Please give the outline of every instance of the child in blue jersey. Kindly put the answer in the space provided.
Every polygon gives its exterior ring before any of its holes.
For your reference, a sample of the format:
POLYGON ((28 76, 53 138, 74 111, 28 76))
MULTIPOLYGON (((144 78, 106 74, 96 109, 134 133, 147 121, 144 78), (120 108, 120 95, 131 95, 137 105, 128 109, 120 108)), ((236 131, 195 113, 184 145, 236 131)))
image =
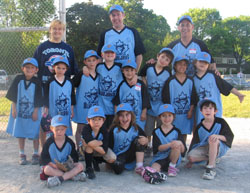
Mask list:
MULTIPOLYGON (((245 95, 241 94, 238 90, 231 85, 220 77, 214 74, 214 72, 208 70, 208 67, 211 61, 211 57, 208 53, 204 52, 201 52, 201 53, 197 55, 195 63, 196 70, 196 74, 194 77, 194 81, 197 94, 199 98, 199 101, 203 100, 205 97, 212 98, 215 102, 218 110, 216 116, 218 117, 222 117, 222 108, 221 93, 226 96, 232 93, 238 97, 240 102, 241 103, 244 99, 245 95)), ((204 117, 197 106, 196 111, 196 123, 198 124, 201 120, 204 117)))
POLYGON ((117 110, 111 129, 109 133, 109 146, 117 156, 116 160, 111 166, 116 174, 121 174, 125 168, 129 170, 132 168, 136 167, 136 173, 141 174, 143 168, 144 152, 148 142, 148 140, 144 132, 136 123, 136 118, 132 108, 130 104, 126 103, 122 103, 117 106, 117 110))
POLYGON ((63 57, 64 56, 59 56, 54 59, 54 60, 52 65, 55 72, 55 74, 48 82, 45 89, 45 111, 44 109, 45 114, 48 114, 52 117, 56 115, 61 115, 66 117, 68 121, 68 127, 66 131, 67 136, 68 135, 72 135, 71 120, 71 119, 74 115, 73 108, 73 104, 74 106, 76 102, 75 99, 75 94, 73 84, 69 78, 65 76, 65 72, 66 72, 69 65, 67 58, 63 57))
POLYGON ((86 181, 86 175, 83 171, 85 166, 78 162, 78 155, 75 149, 75 144, 70 138, 65 135, 66 130, 68 126, 68 120, 66 116, 57 115, 52 118, 51 125, 51 129, 53 134, 45 143, 41 155, 40 163, 41 167, 40 180, 47 180, 47 185, 49 188, 51 187, 60 185, 62 182, 70 179, 74 181, 86 181), (66 162, 70 155, 74 162, 74 167, 69 171, 65 172, 59 169, 56 165, 55 159, 56 160, 61 163, 66 162))
POLYGON ((169 67, 174 57, 174 55, 171 49, 169 48, 164 48, 160 50, 160 51, 157 55, 157 62, 154 64, 144 65, 142 69, 139 74, 142 78, 143 82, 147 85, 150 101, 151 107, 152 108, 147 111, 147 118, 145 128, 145 132, 148 137, 149 141, 149 145, 150 145, 152 133, 154 128, 155 128, 155 125, 160 126, 160 121, 157 115, 158 114, 158 110, 161 104, 163 104, 162 101, 162 89, 165 82, 171 75, 171 71, 169 67))
MULTIPOLYGON (((98 104, 98 90, 99 78, 96 72, 96 64, 97 66, 99 60, 99 56, 97 55, 96 51, 92 50, 89 50, 85 52, 84 59, 84 63, 86 66, 88 70, 90 75, 89 76, 85 76, 82 71, 77 74, 73 79, 74 87, 76 87, 76 104, 74 107, 74 116, 72 120, 77 123, 77 128, 75 136, 77 150, 79 151, 79 144, 81 140, 81 137, 82 129, 87 123, 87 115, 89 108, 93 106, 98 104)), ((81 155, 79 154, 79 160, 81 155)))
POLYGON ((38 71, 38 64, 35 58, 28 58, 24 60, 21 68, 24 74, 16 76, 11 85, 7 93, 6 97, 12 102, 11 107, 11 111, 7 128, 7 132, 17 138, 18 138, 20 159, 19 162, 22 166, 27 164, 26 156, 24 152, 26 138, 34 140, 33 141, 34 152, 32 158, 32 165, 38 164, 39 157, 38 153, 39 143, 39 132, 41 116, 42 96, 41 83, 38 78, 34 76, 38 71))
POLYGON ((191 134, 193 127, 193 112, 198 99, 194 85, 193 78, 186 76, 186 71, 188 64, 188 59, 184 56, 182 57, 176 56, 174 66, 175 74, 167 80, 162 90, 162 99, 163 103, 171 104, 175 110, 175 118, 173 124, 178 128, 179 128, 183 136, 185 143, 187 138, 187 134, 191 134))
POLYGON ((162 125, 154 130, 153 135, 153 154, 154 154, 151 164, 152 162, 152 168, 159 172, 162 170, 167 170, 168 172, 168 176, 176 176, 178 171, 179 170, 175 167, 178 166, 181 162, 181 157, 185 155, 186 149, 187 149, 183 138, 179 129, 174 126, 173 123, 175 116, 175 111, 172 105, 170 104, 164 104, 160 106, 159 110, 158 115, 162 123, 162 125))
POLYGON ((117 89, 117 92, 115 97, 112 101, 115 106, 115 108, 118 104, 123 103, 128 103, 131 105, 136 116, 136 124, 137 124, 144 130, 147 114, 147 108, 150 108, 150 104, 148 96, 147 89, 145 85, 142 81, 138 79, 137 82, 134 82, 134 78, 136 77, 136 63, 133 61, 127 60, 122 66, 122 71, 124 75, 125 79, 122 81, 117 89))
POLYGON ((87 115, 88 125, 85 126, 82 131, 83 145, 85 153, 86 169, 86 173, 89 179, 93 179, 95 178, 95 174, 92 165, 93 163, 95 171, 100 171, 99 165, 98 164, 102 162, 112 163, 116 160, 116 156, 110 148, 108 148, 108 144, 109 142, 108 137, 108 133, 107 129, 103 126, 105 119, 103 108, 99 106, 92 106, 89 110, 87 115))
POLYGON ((229 126, 225 120, 216 116, 217 111, 217 107, 215 101, 210 98, 205 98, 199 102, 199 106, 200 110, 204 117, 195 130, 191 144, 189 149, 188 158, 189 162, 187 165, 187 167, 191 168, 193 163, 203 161, 207 161, 206 169, 202 177, 203 179, 212 180, 216 175, 215 166, 216 168, 216 158, 219 158, 225 155, 229 148, 231 148, 234 136, 229 126))

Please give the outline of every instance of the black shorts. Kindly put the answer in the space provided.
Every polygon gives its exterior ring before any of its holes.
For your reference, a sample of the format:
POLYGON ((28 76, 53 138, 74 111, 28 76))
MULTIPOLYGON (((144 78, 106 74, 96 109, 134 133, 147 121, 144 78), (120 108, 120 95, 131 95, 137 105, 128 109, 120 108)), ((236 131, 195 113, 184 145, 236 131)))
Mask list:
POLYGON ((171 162, 169 157, 167 157, 167 158, 155 161, 157 162, 155 163, 157 163, 161 166, 161 170, 166 171, 168 171, 169 163, 171 162))

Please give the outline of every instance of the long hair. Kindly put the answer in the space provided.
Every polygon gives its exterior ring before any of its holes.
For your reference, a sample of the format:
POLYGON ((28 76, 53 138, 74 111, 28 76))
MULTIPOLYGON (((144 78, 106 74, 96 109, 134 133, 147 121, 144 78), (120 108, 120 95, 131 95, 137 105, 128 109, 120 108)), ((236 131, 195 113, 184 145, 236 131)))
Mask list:
MULTIPOLYGON (((121 111, 117 113, 116 114, 113 120, 111 127, 112 128, 118 127, 119 132, 120 131, 122 127, 120 126, 119 117, 121 113, 121 112, 125 112, 123 111, 121 111)), ((136 123, 136 117, 134 113, 135 112, 130 111, 126 111, 129 112, 131 115, 131 119, 130 126, 128 127, 134 126, 135 130, 138 130, 138 127, 136 123)))

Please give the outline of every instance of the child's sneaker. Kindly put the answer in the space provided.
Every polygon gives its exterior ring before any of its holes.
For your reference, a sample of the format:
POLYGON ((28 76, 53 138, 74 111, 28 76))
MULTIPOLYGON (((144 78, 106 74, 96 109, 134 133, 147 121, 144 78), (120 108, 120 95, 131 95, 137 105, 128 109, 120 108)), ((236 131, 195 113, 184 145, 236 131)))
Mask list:
POLYGON ((214 179, 216 175, 216 170, 215 172, 214 168, 206 168, 206 169, 202 177, 204 179, 209 180, 213 180, 214 179))
POLYGON ((74 181, 81 181, 82 182, 86 181, 86 176, 85 172, 82 172, 78 174, 71 179, 74 181))
POLYGON ((25 154, 21 154, 20 156, 19 163, 21 165, 26 165, 27 164, 26 155, 25 154))
POLYGON ((140 175, 142 175, 142 171, 146 169, 142 166, 141 167, 135 168, 135 172, 140 175))
POLYGON ((168 176, 173 177, 177 176, 178 169, 174 167, 170 166, 168 168, 168 176))
POLYGON ((39 163, 39 155, 35 154, 34 155, 33 153, 32 158, 31 164, 34 165, 38 165, 39 163))
POLYGON ((47 187, 50 188, 56 186, 61 185, 61 181, 60 181, 58 176, 53 176, 55 177, 49 177, 47 180, 47 187))
POLYGON ((88 167, 85 172, 88 178, 90 179, 94 179, 96 177, 94 171, 92 167, 88 167))

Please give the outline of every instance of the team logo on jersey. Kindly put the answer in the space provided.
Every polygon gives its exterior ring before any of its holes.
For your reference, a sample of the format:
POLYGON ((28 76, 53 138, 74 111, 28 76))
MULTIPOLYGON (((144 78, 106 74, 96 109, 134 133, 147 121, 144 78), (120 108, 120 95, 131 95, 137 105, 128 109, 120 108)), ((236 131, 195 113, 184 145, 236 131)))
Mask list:
POLYGON ((19 106, 18 117, 25 119, 27 119, 31 118, 32 113, 33 109, 33 102, 32 104, 26 96, 24 96, 20 99, 19 100, 19 106))
POLYGON ((52 66, 53 62, 56 57, 60 56, 62 55, 54 55, 50 57, 48 61, 45 62, 45 66, 47 66, 49 71, 52 73, 54 73, 53 67, 52 66))
POLYGON ((150 94, 151 98, 152 101, 156 101, 160 99, 161 97, 160 98, 161 91, 160 93, 161 89, 161 85, 156 81, 154 82, 150 85, 149 84, 148 90, 150 94))
POLYGON ((200 100, 203 100, 205 98, 209 98, 213 95, 211 95, 211 91, 209 90, 205 90, 207 89, 202 86, 200 86, 198 93, 197 93, 200 100))
POLYGON ((83 106, 85 106, 82 108, 88 109, 93 106, 98 104, 98 92, 97 88, 93 87, 90 91, 86 92, 84 98, 85 96, 85 99, 89 102, 84 102, 83 106))
POLYGON ((132 107, 136 116, 139 114, 138 109, 138 99, 135 98, 134 95, 133 95, 130 93, 129 93, 122 102, 125 103, 129 103, 132 107))
POLYGON ((115 96, 116 92, 115 89, 116 88, 116 84, 109 75, 105 77, 101 80, 100 89, 100 94, 103 96, 115 96))
POLYGON ((178 96, 174 98, 175 113, 178 114, 186 114, 188 112, 189 108, 189 102, 188 95, 183 92, 181 92, 178 96))
POLYGON ((136 139, 134 138, 138 136, 135 134, 134 134, 129 138, 125 138, 127 139, 123 141, 118 147, 118 152, 116 153, 118 153, 125 150, 125 151, 129 148, 132 141, 132 140, 136 139))
POLYGON ((115 43, 115 47, 117 51, 116 56, 116 60, 128 60, 129 58, 129 53, 128 55, 129 48, 128 44, 127 44, 120 40, 117 40, 119 41, 115 43))
POLYGON ((69 111, 70 103, 69 105, 70 101, 69 98, 65 95, 63 94, 65 93, 62 93, 55 102, 58 112, 58 114, 65 116, 65 115, 69 115, 69 111))

